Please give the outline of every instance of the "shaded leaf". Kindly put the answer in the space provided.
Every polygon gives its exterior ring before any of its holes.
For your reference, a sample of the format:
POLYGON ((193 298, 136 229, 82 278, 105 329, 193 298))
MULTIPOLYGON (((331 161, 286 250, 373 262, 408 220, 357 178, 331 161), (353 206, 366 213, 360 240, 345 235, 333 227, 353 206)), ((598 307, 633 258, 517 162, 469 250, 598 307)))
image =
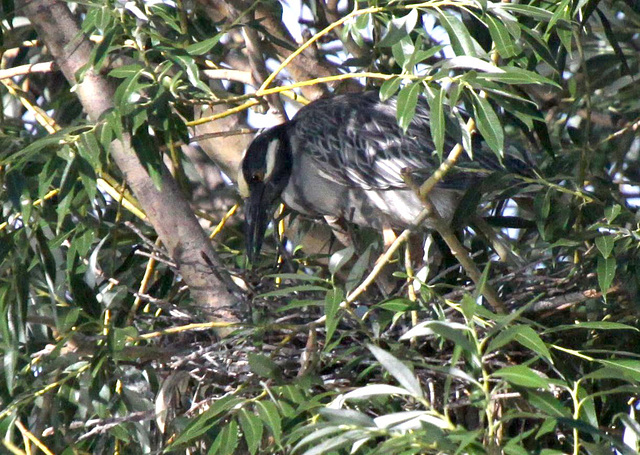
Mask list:
POLYGON ((418 83, 413 83, 401 89, 397 98, 397 113, 396 113, 399 126, 406 132, 413 119, 415 112, 419 95, 421 90, 421 85, 418 83))
POLYGON ((488 100, 480 96, 476 93, 472 91, 474 103, 474 110, 478 128, 484 139, 487 144, 498 157, 502 157, 504 152, 503 148, 504 144, 504 132, 502 126, 498 117, 488 100))

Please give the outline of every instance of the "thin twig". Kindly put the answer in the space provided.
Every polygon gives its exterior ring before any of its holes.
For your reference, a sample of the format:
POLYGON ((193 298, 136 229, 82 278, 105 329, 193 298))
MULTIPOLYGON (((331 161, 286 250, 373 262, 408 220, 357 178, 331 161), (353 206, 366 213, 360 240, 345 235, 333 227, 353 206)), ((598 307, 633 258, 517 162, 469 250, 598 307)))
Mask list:
POLYGON ((42 63, 28 64, 6 69, 0 71, 0 79, 8 79, 16 76, 29 75, 27 74, 37 73, 52 72, 54 68, 55 64, 54 62, 40 62, 42 63))

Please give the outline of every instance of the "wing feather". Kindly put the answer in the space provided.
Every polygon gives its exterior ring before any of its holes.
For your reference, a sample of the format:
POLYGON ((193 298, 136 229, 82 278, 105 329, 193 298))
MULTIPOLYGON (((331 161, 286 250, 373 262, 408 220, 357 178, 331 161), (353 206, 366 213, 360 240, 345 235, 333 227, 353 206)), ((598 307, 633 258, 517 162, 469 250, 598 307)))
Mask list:
MULTIPOLYGON (((414 118, 405 134, 398 125, 396 118, 396 98, 380 102, 378 93, 372 91, 359 94, 347 94, 319 100, 301 109, 293 119, 291 127, 295 129, 293 150, 300 150, 310 155, 318 165, 319 172, 325 177, 348 187, 383 190, 407 187, 402 176, 404 169, 424 181, 440 164, 431 136, 429 110, 426 100, 419 98, 414 118)), ((479 176, 477 168, 493 171, 503 169, 494 154, 483 146, 474 146, 474 162, 467 160, 459 170, 439 184, 446 187, 463 189, 479 176), (475 173, 464 172, 464 166, 476 168, 475 173)), ((446 133, 445 138, 445 150, 451 149, 459 140, 446 133)))

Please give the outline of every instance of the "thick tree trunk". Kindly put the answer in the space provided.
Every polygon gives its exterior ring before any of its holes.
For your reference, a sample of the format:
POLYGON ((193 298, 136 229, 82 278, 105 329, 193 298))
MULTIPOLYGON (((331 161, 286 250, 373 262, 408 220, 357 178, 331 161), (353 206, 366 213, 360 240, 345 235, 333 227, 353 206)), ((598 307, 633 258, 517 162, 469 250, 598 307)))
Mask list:
MULTIPOLYGON (((179 270, 195 301, 214 321, 237 322, 240 299, 233 294, 234 284, 224 271, 210 242, 198 223, 188 202, 167 170, 162 173, 162 189, 158 190, 133 149, 129 137, 126 133, 121 141, 117 140, 111 144, 110 155, 125 177, 162 242, 178 266, 179 270)), ((89 61, 93 45, 82 33, 76 19, 69 10, 66 2, 58 0, 31 0, 25 4, 24 11, 70 83, 76 85, 76 72, 89 61)), ((76 92, 87 114, 93 121, 97 121, 105 112, 113 107, 114 88, 106 77, 90 69, 85 74, 81 83, 77 85, 76 92)))

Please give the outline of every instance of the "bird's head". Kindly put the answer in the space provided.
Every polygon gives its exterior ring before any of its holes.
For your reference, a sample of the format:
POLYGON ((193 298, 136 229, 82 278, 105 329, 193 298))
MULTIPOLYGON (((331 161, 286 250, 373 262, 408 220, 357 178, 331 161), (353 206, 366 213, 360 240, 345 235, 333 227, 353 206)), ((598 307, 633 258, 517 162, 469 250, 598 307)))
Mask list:
POLYGON ((245 208, 246 250, 249 261, 253 263, 260 251, 266 229, 276 202, 287 185, 291 172, 291 156, 285 124, 271 128, 257 136, 248 147, 242 161, 237 180, 240 194, 245 200, 245 208))

